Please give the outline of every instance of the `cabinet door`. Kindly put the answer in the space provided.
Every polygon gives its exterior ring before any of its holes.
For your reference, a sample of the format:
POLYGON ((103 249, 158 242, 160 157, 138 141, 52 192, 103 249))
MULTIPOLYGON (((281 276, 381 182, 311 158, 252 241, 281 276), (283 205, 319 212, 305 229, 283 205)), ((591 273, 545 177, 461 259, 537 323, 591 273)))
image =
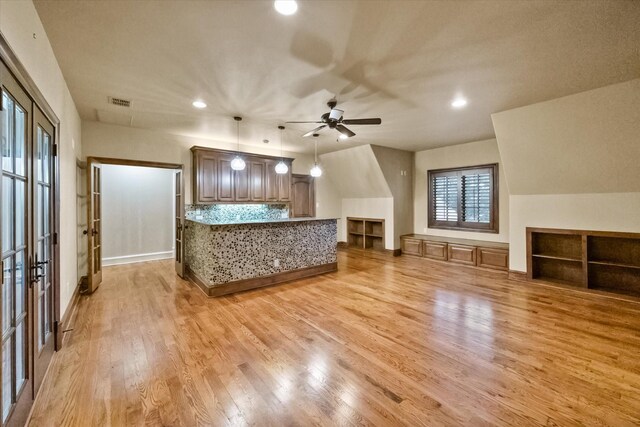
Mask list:
POLYGON ((194 203, 199 204, 207 204, 217 201, 217 187, 218 159, 215 154, 204 152, 194 153, 195 158, 196 170, 194 194, 195 199, 194 203))
POLYGON ((251 183, 250 179, 251 171, 251 163, 247 161, 245 169, 241 170, 233 171, 235 179, 235 196, 234 200, 242 202, 250 201, 251 199, 250 195, 251 183))
POLYGON ((233 170, 231 167, 231 163, 233 156, 224 154, 219 156, 218 167, 218 201, 234 201, 234 177, 233 170))
POLYGON ((279 196, 278 200, 280 201, 287 202, 291 201, 291 165, 292 164, 288 163, 289 171, 285 174, 279 175, 279 196))
POLYGON ((293 192, 292 215, 294 217, 311 217, 315 216, 315 191, 314 178, 308 175, 292 175, 292 188, 293 192))
POLYGON ((423 254, 422 250, 423 248, 422 244, 422 240, 410 238, 404 238, 400 241, 402 246, 401 249, 403 254, 422 256, 423 254))
POLYGON ((275 171, 275 167, 278 162, 274 160, 265 160, 265 197, 266 201, 279 201, 279 175, 275 171))
POLYGON ((424 241, 423 246, 423 256, 429 258, 443 260, 447 261, 448 257, 448 246, 446 242, 424 241))
POLYGON ((472 246, 461 245, 457 244, 448 244, 448 258, 449 262, 472 265, 476 265, 476 248, 472 246))
POLYGON ((256 162, 250 162, 250 195, 251 201, 265 201, 265 171, 266 167, 264 162, 256 162))

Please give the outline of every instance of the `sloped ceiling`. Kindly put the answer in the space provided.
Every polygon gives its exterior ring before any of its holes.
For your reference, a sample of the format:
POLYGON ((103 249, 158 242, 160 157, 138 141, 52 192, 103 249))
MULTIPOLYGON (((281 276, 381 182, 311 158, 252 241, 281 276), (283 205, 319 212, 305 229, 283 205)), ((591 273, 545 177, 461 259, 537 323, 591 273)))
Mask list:
POLYGON ((511 195, 548 194, 609 193, 640 192, 640 78, 631 81, 495 114, 493 120, 503 166, 511 195))
POLYGON ((342 198, 387 198, 392 197, 391 191, 376 157, 370 145, 364 145, 321 155, 320 160, 325 174, 331 181, 342 198))
MULTIPOLYGON (((321 137, 320 152, 333 151, 356 145, 371 144, 410 150, 419 150, 494 137, 490 114, 640 77, 640 1, 301 1, 297 15, 287 17, 276 14, 270 1, 65 1, 35 0, 35 4, 83 120, 123 121, 122 114, 129 115, 131 126, 226 142, 235 141, 234 115, 245 116, 241 136, 244 144, 261 145, 264 138, 278 142, 277 124, 287 120, 317 120, 326 110, 326 101, 336 94, 346 117, 382 117, 383 125, 354 127, 357 137, 337 144, 335 131, 321 137), (106 104, 109 95, 134 101, 128 112, 106 104), (466 110, 451 110, 449 103, 458 92, 470 99, 466 110), (210 107, 201 112, 190 107, 194 97, 206 100, 210 107)), ((287 130, 285 150, 311 152, 312 144, 299 136, 311 127, 298 125, 287 130)))

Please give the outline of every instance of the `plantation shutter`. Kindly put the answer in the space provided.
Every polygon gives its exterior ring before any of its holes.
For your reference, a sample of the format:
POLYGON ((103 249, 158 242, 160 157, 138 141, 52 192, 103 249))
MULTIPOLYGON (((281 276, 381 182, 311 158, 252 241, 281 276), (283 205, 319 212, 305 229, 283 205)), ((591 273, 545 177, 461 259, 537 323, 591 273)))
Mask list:
POLYGON ((435 219, 438 221, 452 221, 457 222, 458 218, 458 176, 452 175, 435 177, 433 187, 433 198, 435 205, 435 219))
POLYGON ((496 181, 498 164, 432 171, 428 171, 429 181, 429 207, 428 226, 435 228, 464 229, 498 232, 497 219, 497 186, 496 181))
POLYGON ((470 174, 463 174, 462 179, 462 220, 466 222, 489 223, 491 214, 491 195, 492 191, 491 184, 491 171, 470 174))

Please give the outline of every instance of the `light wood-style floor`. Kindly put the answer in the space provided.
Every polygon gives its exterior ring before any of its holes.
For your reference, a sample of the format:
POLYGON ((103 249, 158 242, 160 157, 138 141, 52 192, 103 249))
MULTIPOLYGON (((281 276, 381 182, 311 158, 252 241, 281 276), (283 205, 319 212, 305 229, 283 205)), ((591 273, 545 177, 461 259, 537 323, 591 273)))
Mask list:
POLYGON ((506 280, 506 275, 406 257, 395 258, 340 250, 338 273, 216 299, 207 299, 200 290, 175 276, 171 260, 105 268, 103 284, 93 296, 82 298, 72 332, 67 333, 64 349, 56 355, 33 411, 31 426, 217 425, 336 425, 553 426, 594 425, 627 426, 640 424, 640 304, 582 293, 506 280))

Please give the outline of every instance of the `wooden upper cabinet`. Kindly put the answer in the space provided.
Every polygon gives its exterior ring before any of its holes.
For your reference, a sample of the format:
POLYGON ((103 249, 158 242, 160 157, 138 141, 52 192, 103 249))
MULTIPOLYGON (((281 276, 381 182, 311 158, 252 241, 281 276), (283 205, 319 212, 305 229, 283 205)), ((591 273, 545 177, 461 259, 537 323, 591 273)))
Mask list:
POLYGON ((291 171, 292 167, 291 162, 286 162, 288 167, 288 171, 286 174, 278 175, 279 181, 278 180, 279 191, 279 195, 278 200, 285 202, 290 202, 292 198, 291 197, 291 186, 292 182, 291 179, 292 175, 291 171))
POLYGON ((215 153, 205 152, 199 152, 194 154, 194 170, 193 183, 194 181, 193 193, 194 203, 208 204, 217 201, 217 188, 218 158, 215 153))
POLYGON ((278 175, 275 171, 275 167, 279 161, 273 160, 265 160, 265 164, 266 168, 265 173, 265 201, 279 201, 279 182, 278 175))
POLYGON ((266 167, 265 162, 253 161, 250 164, 250 197, 251 201, 257 201, 255 202, 265 201, 265 173, 266 167))
POLYGON ((302 175, 292 174, 292 216, 295 217, 315 217, 315 179, 309 175, 302 175))
POLYGON ((247 201, 251 201, 251 162, 246 161, 245 169, 241 170, 234 171, 235 179, 235 196, 234 200, 241 202, 247 201))
POLYGON ((282 175, 276 174, 275 167, 282 158, 247 154, 242 154, 246 164, 246 169, 239 171, 231 170, 231 162, 235 156, 235 152, 201 147, 192 147, 194 172, 193 177, 193 204, 209 204, 217 202, 281 202, 288 203, 292 200, 291 187, 291 169, 293 159, 287 158, 283 159, 289 168, 289 173, 282 175))
POLYGON ((218 167, 218 201, 235 201, 234 196, 234 172, 231 166, 231 161, 234 159, 232 155, 223 154, 219 156, 218 167))

